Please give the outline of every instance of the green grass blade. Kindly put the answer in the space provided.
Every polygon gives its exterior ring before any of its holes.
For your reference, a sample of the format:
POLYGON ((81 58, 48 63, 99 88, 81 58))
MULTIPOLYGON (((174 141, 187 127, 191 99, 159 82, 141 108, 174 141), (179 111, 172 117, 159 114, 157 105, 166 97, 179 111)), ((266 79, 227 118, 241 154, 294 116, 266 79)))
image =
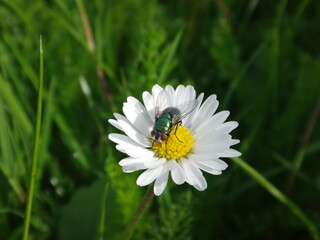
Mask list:
POLYGON ((101 202, 100 205, 101 213, 98 226, 97 235, 96 240, 103 240, 104 238, 105 233, 106 229, 106 204, 107 194, 109 186, 109 182, 106 182, 104 190, 102 194, 101 202))
POLYGON ((33 152, 33 157, 31 171, 29 186, 28 193, 27 204, 26 206, 25 217, 23 233, 23 240, 27 240, 28 238, 29 229, 32 207, 34 193, 35 183, 37 172, 38 153, 40 142, 41 117, 42 113, 42 107, 43 85, 43 55, 42 42, 42 38, 40 35, 40 61, 39 65, 40 65, 39 75, 38 90, 37 113, 35 133, 35 136, 33 152))
POLYGON ((56 80, 53 76, 49 81, 50 81, 50 85, 47 90, 45 94, 44 105, 44 109, 42 117, 41 136, 41 141, 39 149, 39 156, 40 162, 39 160, 38 177, 40 179, 42 179, 43 173, 44 168, 48 162, 48 159, 50 159, 50 154, 49 147, 51 139, 52 133, 52 127, 54 120, 55 104, 56 104, 54 96, 56 88, 56 80))
POLYGON ((18 16, 26 27, 27 31, 30 32, 32 31, 32 24, 27 14, 26 13, 25 9, 22 8, 24 7, 19 6, 19 2, 15 1, 6 0, 2 0, 0 3, 1 4, 7 7, 15 14, 18 16))
POLYGON ((0 153, 0 170, 4 175, 14 191, 22 203, 24 200, 24 194, 18 179, 14 177, 15 175, 16 166, 14 150, 14 141, 12 138, 12 129, 10 128, 10 124, 7 118, 6 113, 3 106, 4 105, 0 96, 0 153))
POLYGON ((257 59, 262 53, 266 48, 267 42, 263 42, 253 53, 246 63, 245 63, 231 83, 230 87, 229 87, 227 92, 224 98, 224 100, 221 108, 224 109, 228 106, 235 90, 237 89, 241 82, 241 81, 245 76, 245 75, 249 69, 255 62, 257 59))
POLYGON ((257 182, 261 185, 273 196, 279 201, 288 207, 290 211, 296 215, 302 222, 310 232, 313 237, 313 239, 318 240, 319 240, 319 234, 317 228, 298 206, 292 201, 288 198, 277 188, 263 176, 240 158, 232 158, 233 161, 240 167, 257 182))
POLYGON ((55 122, 58 126, 61 131, 62 137, 65 142, 66 145, 75 153, 76 153, 77 157, 75 157, 80 164, 82 168, 87 169, 91 168, 90 167, 88 160, 79 142, 72 132, 72 128, 69 126, 64 117, 61 113, 57 112, 54 117, 55 122))
POLYGON ((0 158, 2 157, 3 159, 4 160, 0 162, 0 168, 5 169, 9 169, 5 171, 6 172, 11 172, 8 170, 12 168, 14 155, 13 152, 13 148, 11 142, 9 123, 6 116, 3 103, 1 97, 0 98, 0 123, 1 121, 0 128, 0 154, 0 158))
POLYGON ((38 79, 36 71, 33 68, 29 61, 25 57, 17 45, 17 41, 14 37, 10 36, 3 36, 4 43, 8 46, 8 48, 19 63, 20 64, 23 71, 28 77, 35 89, 36 89, 37 85, 37 79, 38 79))
POLYGON ((165 79, 169 72, 170 66, 171 62, 172 63, 174 55, 177 49, 179 43, 181 39, 183 31, 183 29, 181 29, 177 34, 174 40, 169 49, 169 51, 167 57, 165 61, 162 69, 159 75, 158 81, 161 85, 163 83, 165 79))
POLYGON ((32 125, 22 105, 17 98, 9 83, 9 82, 2 78, 1 74, 0 77, 0 93, 3 99, 8 106, 14 119, 19 123, 19 125, 24 133, 29 136, 32 132, 32 125))
POLYGON ((93 37, 92 31, 90 25, 89 19, 84 5, 82 1, 80 0, 76 0, 76 3, 78 7, 80 14, 80 15, 84 29, 85 35, 86 37, 88 50, 91 52, 94 52, 96 47, 95 48, 95 43, 93 37))

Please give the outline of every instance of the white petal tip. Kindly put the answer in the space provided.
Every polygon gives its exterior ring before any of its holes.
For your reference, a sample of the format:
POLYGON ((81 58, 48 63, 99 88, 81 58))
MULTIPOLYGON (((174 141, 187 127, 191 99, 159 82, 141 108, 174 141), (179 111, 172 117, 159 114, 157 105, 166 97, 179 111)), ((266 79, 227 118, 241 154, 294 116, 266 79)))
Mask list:
POLYGON ((136 184, 141 187, 144 186, 146 185, 142 185, 144 184, 140 181, 138 180, 140 179, 137 179, 136 184))
POLYGON ((240 140, 236 139, 232 139, 231 141, 231 145, 229 146, 232 146, 240 143, 240 140))
POLYGON ((156 188, 154 188, 154 194, 157 196, 159 196, 163 193, 164 189, 163 190, 156 188))
POLYGON ((113 123, 116 123, 117 121, 113 119, 108 119, 108 122, 113 125, 113 123))
POLYGON ((193 186, 199 191, 203 191, 207 189, 207 186, 203 186, 195 185, 193 186))
POLYGON ((241 156, 241 153, 239 151, 232 149, 228 149, 228 150, 221 154, 220 156, 223 157, 231 158, 232 157, 237 157, 241 156))
POLYGON ((126 168, 122 168, 122 171, 125 173, 131 173, 135 171, 127 169, 126 168))

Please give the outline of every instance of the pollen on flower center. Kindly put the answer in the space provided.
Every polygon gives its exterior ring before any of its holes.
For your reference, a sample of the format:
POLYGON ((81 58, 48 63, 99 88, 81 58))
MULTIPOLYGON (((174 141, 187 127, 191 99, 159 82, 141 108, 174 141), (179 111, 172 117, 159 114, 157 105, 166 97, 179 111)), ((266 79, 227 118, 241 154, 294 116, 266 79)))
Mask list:
POLYGON ((190 153, 193 145, 194 139, 187 128, 183 126, 179 125, 175 125, 177 126, 174 126, 169 134, 168 139, 160 144, 154 141, 153 140, 153 144, 152 148, 158 157, 163 157, 169 160, 173 159, 178 160, 183 157, 184 157, 190 153))

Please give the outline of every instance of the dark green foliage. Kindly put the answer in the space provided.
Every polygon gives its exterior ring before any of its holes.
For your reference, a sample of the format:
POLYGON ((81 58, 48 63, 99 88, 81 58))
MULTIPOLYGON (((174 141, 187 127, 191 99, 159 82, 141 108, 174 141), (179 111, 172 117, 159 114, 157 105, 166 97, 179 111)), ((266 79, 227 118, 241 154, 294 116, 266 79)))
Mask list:
MULTIPOLYGON (((318 1, 298 0, 243 1, 239 0, 223 1, 198 0, 174 1, 99 0, 93 1, 49 0, 45 1, 1 0, 0 8, 0 239, 21 239, 23 219, 31 163, 36 113, 39 54, 39 34, 43 36, 44 62, 44 95, 38 175, 30 231, 30 239, 119 239, 145 191, 134 183, 139 173, 125 174, 117 163, 126 156, 118 152, 106 136, 116 130, 107 123, 113 112, 121 112, 122 104, 129 95, 141 99, 142 91, 150 91, 154 84, 166 85, 191 84, 206 96, 216 93, 220 102, 219 110, 231 110, 230 119, 241 123, 232 135, 242 141, 236 148, 243 153, 242 158, 276 186, 298 205, 316 226, 320 228, 320 177, 319 173, 320 143, 319 113, 320 105, 320 5, 318 1), (91 30, 84 29, 81 5, 87 14, 91 30)), ((162 196, 155 200, 137 228, 134 239, 271 239, 311 239, 304 224, 236 165, 226 160, 230 166, 221 177, 206 174, 208 189, 201 193, 186 184, 179 186, 170 185, 162 196)))
POLYGON ((191 229, 193 221, 194 207, 193 199, 192 194, 189 190, 185 192, 180 192, 171 199, 164 193, 165 197, 160 197, 158 203, 159 212, 151 217, 151 222, 147 224, 149 234, 146 235, 145 239, 152 239, 159 240, 163 239, 172 240, 186 240, 193 239, 193 234, 191 229))

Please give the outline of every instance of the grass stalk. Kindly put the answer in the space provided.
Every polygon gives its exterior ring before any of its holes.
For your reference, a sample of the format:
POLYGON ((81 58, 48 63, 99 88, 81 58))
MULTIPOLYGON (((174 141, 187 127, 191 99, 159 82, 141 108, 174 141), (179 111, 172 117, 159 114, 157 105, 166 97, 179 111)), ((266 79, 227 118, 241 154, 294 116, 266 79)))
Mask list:
POLYGON ((95 48, 95 43, 91 27, 90 25, 88 16, 83 3, 82 0, 77 0, 76 2, 80 12, 80 14, 84 29, 87 42, 87 44, 89 51, 93 53, 94 52, 96 47, 95 48))
MULTIPOLYGON (((96 51, 96 45, 93 34, 88 15, 85 7, 82 1, 83 0, 76 0, 77 5, 79 10, 83 26, 87 42, 88 50, 89 48, 90 53, 94 54, 96 51)), ((97 63, 96 68, 96 73, 106 98, 108 100, 112 107, 114 106, 113 101, 113 96, 110 90, 102 68, 100 63, 97 63)))
POLYGON ((318 231, 316 227, 312 222, 296 204, 287 197, 277 188, 263 176, 240 158, 232 158, 233 161, 240 167, 257 182, 263 187, 273 196, 279 201, 283 204, 288 207, 291 212, 297 216, 306 227, 308 229, 314 240, 320 240, 318 231))
POLYGON ((284 191, 288 196, 291 191, 291 189, 294 183, 294 181, 305 159, 305 150, 309 142, 311 136, 317 123, 320 112, 320 98, 317 99, 316 105, 311 114, 308 121, 303 134, 301 143, 296 157, 293 163, 293 170, 292 170, 287 182, 286 187, 284 191))
POLYGON ((35 131, 35 135, 33 151, 33 156, 31 170, 29 185, 27 201, 27 205, 26 205, 24 225, 23 232, 23 240, 27 240, 28 239, 29 231, 32 206, 34 195, 35 182, 37 173, 38 159, 40 140, 41 119, 42 111, 42 107, 43 85, 43 53, 42 42, 42 38, 40 35, 40 54, 39 73, 38 90, 37 111, 36 126, 35 131))

